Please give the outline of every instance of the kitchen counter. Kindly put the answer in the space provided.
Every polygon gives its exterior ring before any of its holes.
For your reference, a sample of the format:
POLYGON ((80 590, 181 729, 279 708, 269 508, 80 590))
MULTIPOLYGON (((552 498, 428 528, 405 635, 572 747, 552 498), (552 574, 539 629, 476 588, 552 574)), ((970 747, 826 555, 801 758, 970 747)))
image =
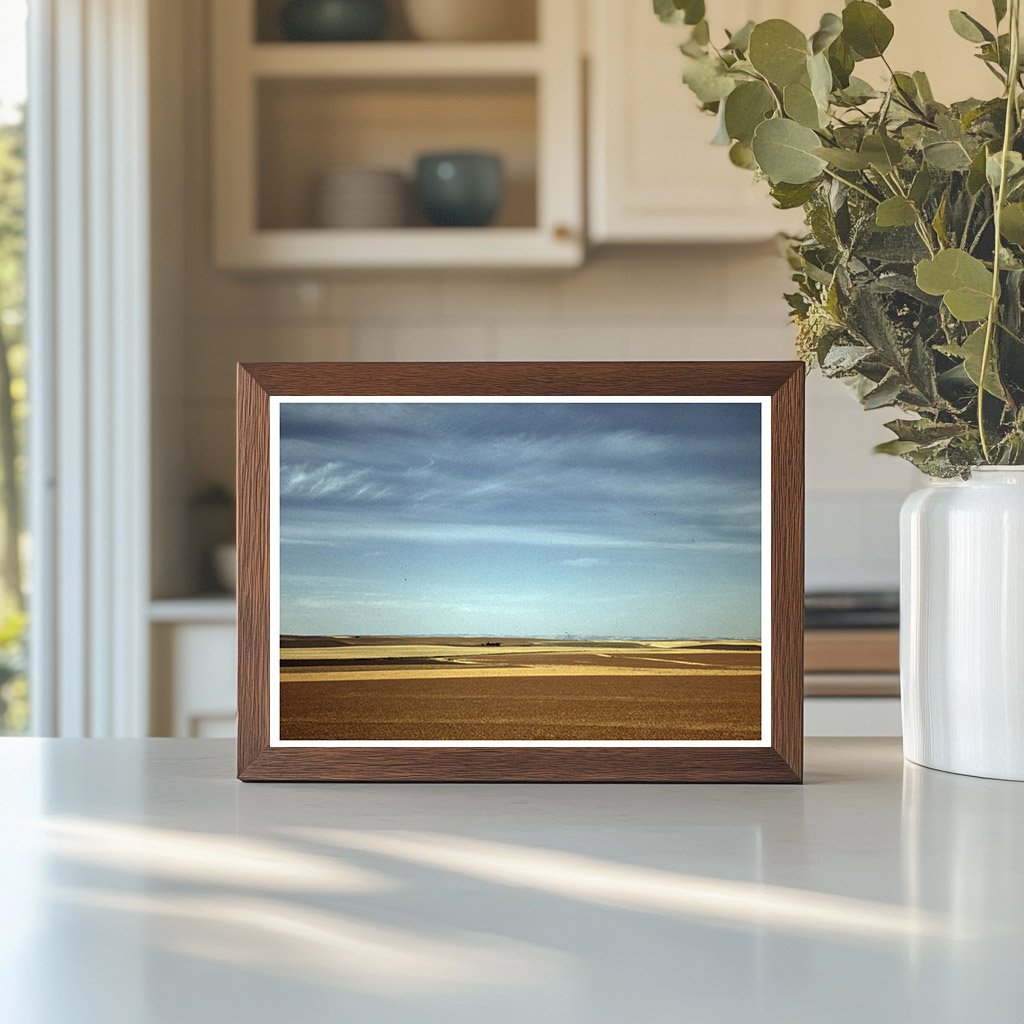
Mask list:
POLYGON ((903 763, 898 740, 809 740, 806 786, 244 785, 236 783, 230 741, 0 740, 0 986, 5 1024, 155 1024, 216 1021, 483 1024, 624 1024, 631 1021, 812 1022, 1016 1022, 1024 1013, 1024 785, 946 775, 903 763))

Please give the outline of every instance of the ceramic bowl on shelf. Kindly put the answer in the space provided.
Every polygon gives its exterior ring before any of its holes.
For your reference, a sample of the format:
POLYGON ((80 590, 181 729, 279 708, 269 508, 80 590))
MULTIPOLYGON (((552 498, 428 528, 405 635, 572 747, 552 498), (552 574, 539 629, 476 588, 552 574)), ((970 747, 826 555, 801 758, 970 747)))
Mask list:
POLYGON ((531 0, 428 0, 404 0, 404 11, 410 28, 415 37, 424 41, 486 41, 527 39, 533 36, 534 8, 531 0))
POLYGON ((406 222, 408 187, 406 177, 398 172, 361 167, 340 167, 326 171, 320 178, 316 198, 316 222, 318 227, 341 229, 373 229, 402 227, 406 222))
POLYGON ((386 31, 388 22, 388 11, 387 0, 290 0, 281 11, 281 26, 286 39, 293 41, 366 41, 382 39, 386 31))
POLYGON ((416 172, 416 191, 423 210, 431 225, 449 227, 481 227, 491 222, 497 213, 504 195, 504 173, 502 158, 492 153, 476 152, 445 152, 425 154, 418 158, 416 172))

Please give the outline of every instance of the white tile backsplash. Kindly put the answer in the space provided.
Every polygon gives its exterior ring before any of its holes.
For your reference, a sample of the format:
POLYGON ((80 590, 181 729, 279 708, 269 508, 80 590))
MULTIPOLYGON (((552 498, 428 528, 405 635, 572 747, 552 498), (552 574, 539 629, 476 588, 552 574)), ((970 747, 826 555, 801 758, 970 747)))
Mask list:
POLYGON ((466 317, 501 322, 505 324, 522 320, 541 320, 550 322, 562 313, 561 289, 564 276, 560 274, 535 273, 527 274, 511 271, 503 275, 450 272, 443 276, 440 288, 436 290, 442 304, 443 317, 451 321, 458 321, 466 317))
POLYGON ((645 250, 613 255, 606 253, 598 253, 590 264, 561 277, 562 314, 573 317, 600 317, 622 322, 660 318, 688 321, 714 322, 721 313, 725 298, 723 267, 719 261, 709 258, 697 247, 683 253, 645 250))
POLYGON ((382 318, 416 322, 441 319, 443 310, 442 290, 436 275, 411 273, 407 275, 357 274, 348 279, 334 280, 327 289, 327 313, 332 319, 358 321, 382 318))

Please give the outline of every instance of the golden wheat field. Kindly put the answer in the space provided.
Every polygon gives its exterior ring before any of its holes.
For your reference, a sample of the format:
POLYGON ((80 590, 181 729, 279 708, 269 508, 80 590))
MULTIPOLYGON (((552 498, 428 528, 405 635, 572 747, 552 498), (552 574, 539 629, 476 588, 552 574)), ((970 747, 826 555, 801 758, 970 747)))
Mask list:
POLYGON ((432 740, 461 741, 535 740, 757 740, 761 732, 761 650, 757 642, 709 641, 588 641, 510 638, 355 636, 314 637, 282 636, 280 655, 280 735, 283 740, 432 740))

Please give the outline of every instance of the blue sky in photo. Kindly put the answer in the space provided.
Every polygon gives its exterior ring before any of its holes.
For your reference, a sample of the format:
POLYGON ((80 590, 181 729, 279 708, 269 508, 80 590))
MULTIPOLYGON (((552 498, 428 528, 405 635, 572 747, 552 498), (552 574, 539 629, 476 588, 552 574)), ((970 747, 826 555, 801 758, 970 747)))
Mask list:
POLYGON ((480 635, 562 637, 760 638, 760 406, 753 403, 280 403, 280 582, 282 634, 480 635))

